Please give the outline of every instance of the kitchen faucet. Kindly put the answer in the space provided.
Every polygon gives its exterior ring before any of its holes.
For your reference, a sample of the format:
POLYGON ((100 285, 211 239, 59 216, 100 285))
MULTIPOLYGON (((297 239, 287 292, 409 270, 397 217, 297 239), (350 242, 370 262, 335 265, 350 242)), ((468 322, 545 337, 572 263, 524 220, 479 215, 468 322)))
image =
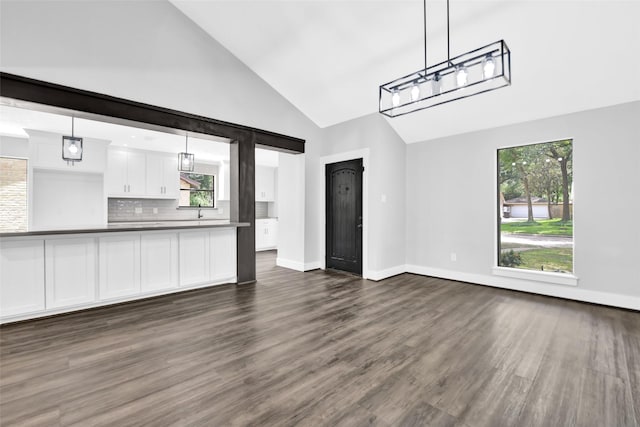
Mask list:
POLYGON ((203 218, 203 214, 201 212, 201 204, 199 204, 198 207, 198 219, 203 218))

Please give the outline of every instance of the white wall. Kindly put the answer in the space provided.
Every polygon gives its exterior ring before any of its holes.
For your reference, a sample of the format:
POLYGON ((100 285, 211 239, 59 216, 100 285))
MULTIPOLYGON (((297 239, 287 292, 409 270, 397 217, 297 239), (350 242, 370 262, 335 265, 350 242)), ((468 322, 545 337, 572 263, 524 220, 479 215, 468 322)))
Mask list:
MULTIPOLYGON (((365 169, 363 178, 368 181, 368 219, 364 220, 368 228, 363 231, 368 234, 368 260, 369 277, 377 279, 398 273, 398 269, 403 269, 405 262, 405 217, 404 213, 406 181, 405 168, 405 157, 406 145, 379 114, 373 114, 326 128, 325 140, 320 153, 320 157, 369 148, 369 165, 365 169)), ((316 168, 316 189, 306 196, 322 195, 324 186, 324 168, 319 164, 316 168)), ((321 218, 319 226, 317 222, 315 229, 321 231, 323 239, 324 233, 321 218)))
POLYGON ((279 152, 279 160, 277 185, 278 205, 279 203, 278 216, 277 264, 284 267, 291 268, 301 271, 314 268, 313 264, 305 267, 305 250, 304 241, 298 237, 305 234, 305 200, 298 195, 305 192, 305 155, 293 155, 279 152))
POLYGON ((29 138, 20 138, 2 135, 0 135, 0 156, 8 157, 27 158, 29 157, 29 138))
POLYGON ((640 229, 634 225, 634 215, 629 213, 640 211, 639 183, 640 179, 640 102, 627 104, 408 145, 406 153, 407 165, 407 262, 410 270, 468 281, 613 304, 626 301, 640 309, 640 299, 631 300, 625 296, 640 297, 640 229), (495 259, 496 188, 495 175, 496 150, 500 147, 555 140, 573 137, 575 198, 574 211, 575 237, 574 273, 579 279, 577 288, 492 276, 495 259), (457 261, 451 261, 451 252, 457 253, 457 261), (468 206, 477 207, 470 212, 468 206))

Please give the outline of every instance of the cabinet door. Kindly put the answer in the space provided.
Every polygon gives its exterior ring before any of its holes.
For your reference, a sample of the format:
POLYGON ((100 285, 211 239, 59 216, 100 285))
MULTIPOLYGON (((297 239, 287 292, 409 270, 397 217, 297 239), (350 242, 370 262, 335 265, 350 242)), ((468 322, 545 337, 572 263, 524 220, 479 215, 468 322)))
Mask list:
POLYGON ((198 284, 202 284, 210 281, 210 241, 208 232, 181 232, 179 237, 180 259, 180 286, 188 286, 198 284))
POLYGON ((146 193, 146 156, 144 153, 132 152, 128 152, 127 159, 127 192, 129 196, 144 196, 146 193))
POLYGON ((45 241, 45 266, 46 308, 50 309, 94 302, 96 294, 96 240, 92 238, 73 238, 69 239, 49 240, 45 241))
POLYGON ((264 248, 266 244, 266 232, 265 221, 262 219, 256 219, 255 222, 255 242, 256 250, 260 250, 264 248))
POLYGON ((235 281, 236 275, 236 228, 222 228, 214 230, 210 233, 211 245, 211 279, 214 281, 220 281, 224 280, 235 281))
POLYGON ((163 195, 165 198, 176 199, 179 197, 179 175, 178 166, 177 155, 175 156, 169 156, 163 158, 163 180, 164 190, 163 195))
POLYGON ((255 201, 266 201, 266 181, 267 179, 266 168, 262 166, 256 166, 255 171, 255 201))
POLYGON ((266 246, 270 248, 275 248, 277 245, 277 220, 275 219, 269 219, 267 223, 267 231, 266 246))
POLYGON ((106 177, 107 187, 107 193, 109 196, 118 195, 126 195, 127 191, 127 152, 122 150, 108 150, 107 159, 107 173, 106 177))
POLYGON ((99 238, 100 258, 100 280, 99 285, 100 293, 99 297, 102 300, 131 295, 135 295, 140 293, 140 235, 137 234, 133 235, 125 234, 127 235, 103 237, 99 238))
POLYGON ((269 167, 265 169, 264 180, 264 199, 267 201, 275 201, 275 169, 269 167))
POLYGON ((177 287, 178 283, 178 238, 176 233, 163 233, 159 234, 143 234, 141 238, 141 288, 142 292, 148 292, 177 287))
POLYGON ((164 156, 158 155, 148 154, 146 158, 146 195, 152 196, 163 197, 164 193, 164 172, 163 168, 164 156))
POLYGON ((45 267, 44 256, 44 240, 30 240, 28 241, 12 241, 0 243, 0 316, 8 316, 37 311, 45 309, 45 290, 44 271, 45 267))

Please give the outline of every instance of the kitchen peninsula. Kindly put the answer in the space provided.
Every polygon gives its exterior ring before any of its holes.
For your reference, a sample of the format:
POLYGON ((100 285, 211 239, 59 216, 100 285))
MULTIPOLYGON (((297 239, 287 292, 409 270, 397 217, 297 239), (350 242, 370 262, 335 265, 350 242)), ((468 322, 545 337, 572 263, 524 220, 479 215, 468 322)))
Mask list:
POLYGON ((163 221, 111 223, 103 227, 30 231, 0 234, 1 263, 0 268, 1 283, 0 323, 23 320, 150 297, 219 284, 236 282, 236 228, 249 227, 249 223, 220 220, 190 221, 163 221))

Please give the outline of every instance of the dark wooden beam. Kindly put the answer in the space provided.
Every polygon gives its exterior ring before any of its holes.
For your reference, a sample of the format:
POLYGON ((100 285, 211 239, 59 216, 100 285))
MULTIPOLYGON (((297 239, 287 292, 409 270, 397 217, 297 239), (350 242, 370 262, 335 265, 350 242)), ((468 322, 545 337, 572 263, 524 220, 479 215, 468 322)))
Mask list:
POLYGON ((305 140, 268 131, 188 113, 74 88, 6 73, 0 73, 0 96, 15 100, 38 104, 45 106, 77 111, 110 118, 136 122, 171 129, 222 137, 237 141, 251 140, 261 145, 292 153, 303 153, 305 140))
POLYGON ((230 218, 232 222, 249 222, 251 227, 237 227, 237 284, 255 283, 256 277, 255 226, 255 143, 253 139, 241 141, 232 141, 230 147, 230 191, 231 195, 230 218))

